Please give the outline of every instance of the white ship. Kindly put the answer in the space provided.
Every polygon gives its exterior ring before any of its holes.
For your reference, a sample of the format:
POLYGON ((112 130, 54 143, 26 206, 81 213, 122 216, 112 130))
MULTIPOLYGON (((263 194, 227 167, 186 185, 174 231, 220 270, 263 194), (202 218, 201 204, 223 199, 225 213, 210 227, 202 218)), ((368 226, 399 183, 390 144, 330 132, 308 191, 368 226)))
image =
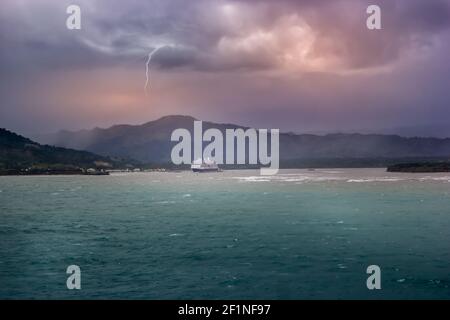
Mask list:
POLYGON ((191 169, 194 172, 218 172, 219 168, 215 161, 210 159, 211 158, 207 158, 203 161, 202 159, 198 159, 192 162, 191 169))

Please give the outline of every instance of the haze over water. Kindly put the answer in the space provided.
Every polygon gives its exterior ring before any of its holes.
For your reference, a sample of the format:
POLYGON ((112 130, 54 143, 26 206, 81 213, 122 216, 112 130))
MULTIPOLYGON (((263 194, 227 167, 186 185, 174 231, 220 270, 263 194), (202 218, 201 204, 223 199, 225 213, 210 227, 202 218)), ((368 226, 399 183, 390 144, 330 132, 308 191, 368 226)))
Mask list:
POLYGON ((38 176, 0 177, 0 299, 35 298, 67 299, 90 298, 194 299, 204 298, 217 299, 383 298, 449 298, 450 236, 450 174, 410 174, 388 173, 383 169, 326 169, 313 171, 301 170, 281 170, 279 176, 261 177, 258 170, 234 171, 206 174, 195 174, 190 172, 113 174, 109 176, 38 176), (366 267, 373 264, 380 265, 382 274, 382 290, 369 291, 366 287, 366 267), (80 265, 82 289, 69 291, 66 287, 66 267, 72 264, 80 265))

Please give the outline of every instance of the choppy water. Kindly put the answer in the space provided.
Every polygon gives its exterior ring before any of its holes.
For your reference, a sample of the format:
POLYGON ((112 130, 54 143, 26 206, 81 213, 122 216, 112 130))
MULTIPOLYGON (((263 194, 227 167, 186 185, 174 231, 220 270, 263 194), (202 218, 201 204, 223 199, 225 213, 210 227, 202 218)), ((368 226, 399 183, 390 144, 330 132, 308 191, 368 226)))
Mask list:
POLYGON ((0 298, 71 298, 214 299, 391 298, 450 298, 450 174, 392 174, 379 169, 283 170, 276 177, 260 177, 258 171, 228 171, 208 174, 178 173, 135 173, 93 177, 77 176, 0 177, 0 298), (366 267, 373 264, 380 265, 382 273, 382 291, 369 291, 366 287, 366 267), (66 267, 72 264, 80 265, 82 275, 82 290, 66 289, 66 267))

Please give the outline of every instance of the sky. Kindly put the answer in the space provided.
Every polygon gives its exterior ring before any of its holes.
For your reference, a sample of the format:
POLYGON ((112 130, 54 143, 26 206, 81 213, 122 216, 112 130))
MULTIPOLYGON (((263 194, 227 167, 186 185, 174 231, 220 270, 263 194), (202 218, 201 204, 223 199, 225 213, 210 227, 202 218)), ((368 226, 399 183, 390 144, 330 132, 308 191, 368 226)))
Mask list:
POLYGON ((450 0, 189 0, 70 0, 2 0, 0 14, 0 126, 24 134, 48 133, 63 129, 73 130, 122 124, 139 124, 172 114, 190 115, 202 120, 240 124, 260 128, 279 128, 283 131, 304 132, 386 132, 393 128, 418 127, 450 128, 450 0), (376 3, 381 9, 382 30, 369 30, 366 26, 366 7, 376 3), (76 3, 81 9, 81 30, 69 30, 66 26, 66 7, 76 3), (145 65, 148 54, 157 48, 150 63, 149 86, 145 91, 145 65))

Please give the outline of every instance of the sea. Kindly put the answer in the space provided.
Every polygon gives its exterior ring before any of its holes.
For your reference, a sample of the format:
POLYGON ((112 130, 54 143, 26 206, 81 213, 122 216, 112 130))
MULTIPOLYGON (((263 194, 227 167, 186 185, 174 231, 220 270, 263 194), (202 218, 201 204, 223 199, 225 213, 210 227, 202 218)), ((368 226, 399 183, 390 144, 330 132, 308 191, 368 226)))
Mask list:
POLYGON ((317 170, 282 170, 276 176, 260 176, 258 170, 233 170, 214 173, 171 172, 114 173, 108 176, 14 176, 0 177, 0 299, 450 299, 450 173, 419 174, 389 173, 384 169, 321 169, 317 170), (67 268, 72 265, 79 266, 81 290, 67 288, 67 268), (380 268, 380 289, 369 290, 367 268, 374 265, 380 268))

